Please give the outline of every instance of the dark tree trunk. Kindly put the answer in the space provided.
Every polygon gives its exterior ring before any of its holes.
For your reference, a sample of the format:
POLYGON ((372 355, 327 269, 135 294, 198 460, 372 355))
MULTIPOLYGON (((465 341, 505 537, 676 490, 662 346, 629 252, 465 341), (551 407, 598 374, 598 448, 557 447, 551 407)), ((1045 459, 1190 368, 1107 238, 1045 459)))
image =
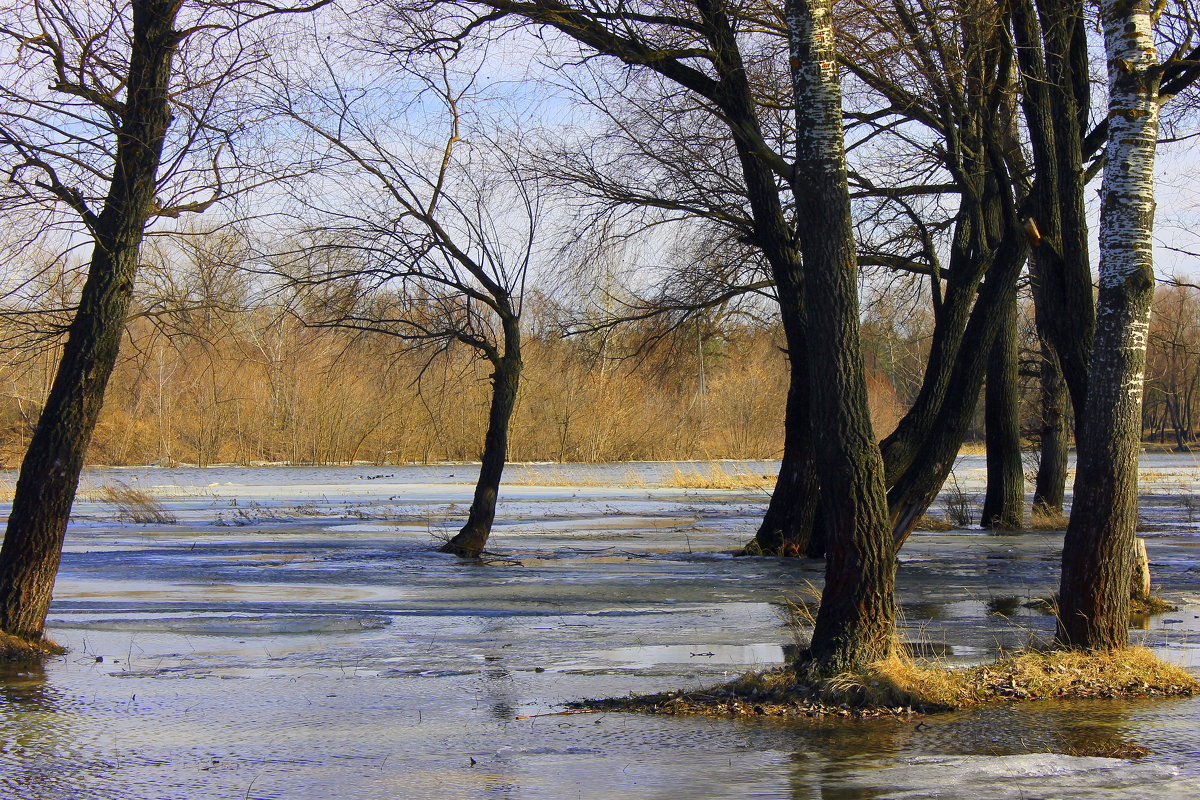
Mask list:
POLYGON ((1015 292, 1005 298, 1000 316, 1001 320, 995 331, 987 372, 985 398, 987 485, 981 520, 982 527, 989 529, 1018 529, 1023 525, 1024 477, 1020 436, 1020 392, 1018 370, 1017 298, 1015 292))
POLYGON ((828 536, 825 584, 804 668, 819 674, 859 668, 890 653, 895 637, 894 557, 884 488, 882 458, 872 430, 858 328, 857 267, 842 134, 840 85, 834 42, 831 0, 788 0, 786 11, 797 114, 797 155, 793 182, 804 270, 804 290, 809 349, 810 402, 815 460, 821 487, 821 509, 828 536))
POLYGON ((937 419, 912 465, 888 491, 889 510, 896 547, 902 546, 919 518, 933 501, 953 466, 966 432, 973 418, 986 373, 995 332, 1000 326, 1006 304, 1015 302, 1017 279, 1027 254, 1024 237, 1015 224, 1015 217, 1001 210, 1008 222, 1007 233, 1001 241, 993 268, 985 281, 964 337, 964 342, 951 379, 950 387, 937 419))
MULTIPOLYGON (((812 456, 807 359, 803 349, 806 345, 803 332, 799 330, 798 335, 789 335, 789 385, 785 415, 785 439, 780 471, 765 515, 754 540, 759 551, 767 555, 804 555, 821 558, 824 554, 823 542, 814 542, 812 536, 819 497, 819 488, 812 456)), ((785 332, 790 323, 785 319, 785 332)))
POLYGON ((971 202, 964 200, 964 208, 957 223, 946 290, 938 311, 930 351, 918 396, 892 433, 880 443, 886 468, 886 481, 889 486, 895 485, 913 465, 918 458, 926 440, 938 425, 942 406, 951 390, 952 376, 962 360, 977 358, 977 353, 964 351, 964 342, 971 317, 977 307, 976 301, 980 283, 992 264, 992 253, 978 249, 979 234, 972 233, 972 228, 981 225, 981 215, 967 209, 971 202))
POLYGON ((1040 454, 1033 498, 1033 508, 1036 513, 1044 515, 1062 515, 1065 492, 1068 452, 1068 444, 1066 422, 1067 398, 1066 385, 1058 366, 1057 357, 1050 346, 1043 340, 1040 374, 1041 415, 1040 454))
POLYGON ((1032 195, 1033 218, 1041 239, 1035 266, 1038 286, 1034 301, 1041 307, 1043 330, 1055 349, 1073 403, 1078 431, 1087 392, 1088 366, 1095 320, 1084 196, 1083 131, 1088 122, 1091 94, 1083 0, 1038 0, 1036 11, 1033 0, 1021 0, 1014 4, 1017 50, 1025 80, 1022 101, 1028 126, 1036 178, 1032 195))
POLYGON ((819 493, 812 450, 808 388, 807 337, 800 260, 792 231, 786 221, 774 172, 760 152, 761 127, 734 30, 722 0, 699 0, 697 5, 707 25, 709 43, 717 57, 720 79, 713 96, 726 118, 737 151, 751 211, 752 236, 771 267, 788 348, 790 377, 785 416, 785 443, 780 472, 766 513, 753 543, 765 554, 805 554, 817 557, 823 553, 822 543, 812 537, 819 493))
POLYGON ((162 148, 170 121, 169 84, 178 35, 173 28, 177 4, 169 0, 135 0, 132 5, 133 31, 126 99, 116 138, 115 160, 109 191, 101 213, 88 221, 95 241, 89 271, 56 375, 21 468, 0 557, 0 630, 31 640, 41 639, 60 558, 63 540, 81 469, 117 355, 133 289, 143 231, 152 212, 162 148))
POLYGON ((440 551, 470 558, 478 557, 485 548, 493 526, 499 489, 507 456, 508 435, 512 414, 516 404, 522 367, 519 326, 516 318, 504 321, 504 353, 493 361, 494 372, 492 376, 493 389, 479 475, 467 521, 459 533, 442 547, 440 551))
MULTIPOLYGON (((946 165, 961 190, 961 202, 950 247, 949 269, 934 280, 946 279, 945 297, 935 304, 936 323, 928 363, 919 396, 894 432, 882 443, 893 532, 898 548, 936 496, 957 456, 963 438, 975 412, 1001 307, 996 304, 1011 294, 1024 259, 1024 238, 1016 223, 1014 184, 1008 170, 1008 160, 1019 157, 1015 106, 1005 98, 1011 93, 1013 52, 1003 24, 963 29, 962 50, 982 55, 965 61, 963 82, 970 89, 963 95, 948 93, 945 105, 960 109, 947 136, 946 165)), ((901 12, 898 17, 914 39, 924 35, 916 18, 901 12)))
POLYGON ((1105 157, 1100 234, 1100 285, 1096 335, 1091 360, 1086 408, 1077 443, 1078 463, 1071 517, 1064 543, 1057 638, 1065 646, 1093 650, 1121 649, 1127 646, 1137 509, 1137 475, 1147 331, 1154 286, 1153 256, 1154 162, 1158 125, 1158 72, 1148 0, 1103 0, 1101 7, 1109 75, 1109 136, 1105 157))

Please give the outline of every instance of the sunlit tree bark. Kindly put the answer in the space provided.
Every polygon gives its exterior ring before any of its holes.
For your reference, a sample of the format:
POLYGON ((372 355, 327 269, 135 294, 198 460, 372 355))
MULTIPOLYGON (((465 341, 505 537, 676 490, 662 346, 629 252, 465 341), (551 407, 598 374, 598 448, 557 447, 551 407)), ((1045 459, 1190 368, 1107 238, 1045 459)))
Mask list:
POLYGON ((1100 283, 1096 335, 1091 358, 1085 414, 1078 443, 1078 465, 1072 512, 1064 546, 1057 639, 1066 646, 1098 650, 1119 649, 1128 645, 1129 604, 1137 510, 1137 473, 1148 322, 1154 287, 1152 236, 1154 209, 1154 164, 1158 125, 1159 69, 1148 0, 1104 0, 1101 5, 1109 79, 1109 134, 1105 157, 1100 234, 1100 283))

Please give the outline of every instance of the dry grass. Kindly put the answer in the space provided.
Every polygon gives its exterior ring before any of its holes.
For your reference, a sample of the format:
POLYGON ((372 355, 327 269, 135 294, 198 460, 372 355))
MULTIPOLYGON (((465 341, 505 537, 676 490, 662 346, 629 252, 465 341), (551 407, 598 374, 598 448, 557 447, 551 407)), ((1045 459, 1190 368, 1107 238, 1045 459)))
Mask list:
POLYGON ((546 465, 518 464, 509 468, 507 483, 518 485, 557 487, 584 486, 606 486, 615 485, 633 487, 645 487, 645 482, 632 467, 625 470, 619 479, 615 479, 599 476, 568 475, 560 465, 546 465))
POLYGON ((1027 651, 1004 658, 994 664, 982 665, 961 671, 961 681, 977 702, 1017 699, 1064 699, 1169 696, 1192 696, 1200 692, 1200 682, 1183 668, 1164 662, 1146 648, 1134 647, 1121 651, 1106 653, 1091 653, 1071 650, 1027 651))
POLYGON ((978 499, 966 490, 959 482, 953 470, 949 474, 948 481, 943 485, 942 502, 945 509, 946 520, 957 528, 969 527, 976 520, 975 505, 978 499))
POLYGON ((175 515, 153 497, 143 490, 118 481, 101 487, 98 493, 98 500, 114 507, 117 511, 118 517, 135 523, 150 524, 171 524, 177 522, 175 515))
POLYGON ((5 633, 0 631, 0 662, 19 662, 38 661, 48 657, 65 653, 66 649, 51 640, 43 638, 37 641, 32 641, 5 633))
MULTIPOLYGON (((1146 597, 1131 596, 1130 601, 1130 613, 1136 615, 1147 615, 1158 614, 1179 610, 1177 606, 1156 595, 1150 595, 1146 597)), ((1033 609, 1047 615, 1058 616, 1058 596, 1056 594, 1049 597, 1041 597, 1035 598, 1023 604, 1025 608, 1033 609)))
POLYGON ((1200 681, 1181 668, 1162 661, 1145 648, 1131 648, 1120 652, 1095 654, 1076 651, 1021 652, 993 663, 964 669, 952 669, 908 657, 902 651, 859 672, 815 680, 802 680, 791 666, 745 675, 729 683, 693 692, 679 691, 626 698, 586 701, 577 705, 583 708, 669 714, 727 716, 875 716, 948 711, 990 703, 1017 700, 1189 696, 1200 694, 1200 681))
POLYGON ((1066 530, 1069 518, 1059 511, 1051 511, 1035 507, 1032 512, 1025 530, 1044 532, 1060 532, 1066 530))
POLYGON ((707 466, 707 472, 702 466, 694 466, 686 473, 676 467, 672 476, 663 481, 663 486, 672 488, 695 489, 749 489, 770 491, 774 488, 776 476, 750 472, 744 465, 729 472, 720 464, 715 462, 707 466))
POLYGON ((915 522, 914 530, 925 531, 944 532, 951 531, 956 529, 955 525, 947 519, 926 514, 921 517, 915 522))

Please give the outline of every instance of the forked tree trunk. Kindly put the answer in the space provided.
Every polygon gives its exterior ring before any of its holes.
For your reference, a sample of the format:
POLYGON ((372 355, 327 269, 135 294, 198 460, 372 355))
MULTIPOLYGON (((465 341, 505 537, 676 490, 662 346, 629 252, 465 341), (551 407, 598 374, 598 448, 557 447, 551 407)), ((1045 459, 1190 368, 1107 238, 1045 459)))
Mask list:
POLYGON ((871 424, 858 328, 857 267, 842 134, 840 84, 834 38, 831 0, 788 0, 786 12, 797 115, 797 154, 793 181, 804 271, 804 291, 809 350, 810 400, 815 461, 820 482, 822 515, 828 533, 825 583, 810 646, 801 667, 822 674, 862 667, 889 654, 895 637, 894 558, 883 479, 883 463, 871 424))
POLYGON ((508 432, 518 393, 522 366, 518 323, 515 318, 504 323, 504 352, 493 364, 492 384, 493 388, 480 470, 466 524, 455 536, 440 549, 444 552, 470 558, 478 557, 485 548, 494 523, 499 489, 507 455, 508 432))
POLYGON ((136 0, 132 3, 133 37, 125 104, 117 134, 112 178, 102 211, 90 221, 94 243, 89 271, 54 380, 21 467, 0 557, 0 630, 33 641, 41 638, 59 563, 64 536, 81 469, 117 355, 132 293, 144 229, 152 211, 163 144, 170 121, 169 90, 172 62, 179 39, 173 25, 178 4, 172 0, 136 0))
POLYGON ((963 348, 951 377, 950 387, 937 418, 912 465, 887 492, 895 545, 898 550, 912 531, 918 517, 928 509, 951 471, 976 408, 986 372, 995 332, 999 328, 1005 305, 1016 301, 1016 282, 1027 255, 1025 240, 1010 209, 998 211, 1008 223, 996 253, 993 266, 980 290, 980 295, 965 334, 963 348))
POLYGON ((981 516, 981 526, 987 529, 1012 530, 1023 525, 1024 479, 1020 437, 1020 393, 1018 369, 1017 301, 1014 293, 1005 299, 1001 313, 1001 323, 995 332, 987 372, 985 397, 986 451, 986 494, 981 516))
POLYGON ((1105 159, 1100 230, 1100 283, 1096 334, 1091 359, 1085 415, 1077 445, 1078 464, 1071 518, 1064 544, 1057 637, 1064 646, 1094 650, 1120 649, 1127 646, 1137 507, 1137 474, 1147 330, 1154 285, 1152 238, 1154 207, 1153 174, 1158 121, 1158 69, 1148 0, 1104 0, 1100 2, 1109 74, 1109 135, 1105 159))
POLYGON ((1077 431, 1081 425, 1087 389, 1088 367, 1095 321, 1084 192, 1083 132, 1089 121, 1091 84, 1088 68, 1088 49, 1083 0, 1016 0, 1014 26, 1018 55, 1024 75, 1022 101, 1029 133, 1035 173, 1033 217, 1044 240, 1038 250, 1035 265, 1035 302, 1038 306, 1039 326, 1053 345, 1072 400, 1077 431))

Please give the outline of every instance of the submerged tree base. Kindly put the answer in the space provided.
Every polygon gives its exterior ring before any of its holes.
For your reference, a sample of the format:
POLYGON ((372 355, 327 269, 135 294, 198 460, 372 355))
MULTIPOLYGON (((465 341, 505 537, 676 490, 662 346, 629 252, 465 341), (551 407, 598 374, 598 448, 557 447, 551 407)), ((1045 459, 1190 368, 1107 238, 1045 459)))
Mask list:
POLYGON ((748 674, 729 683, 697 691, 677 691, 624 698, 589 700, 572 704, 573 708, 601 711, 621 711, 681 715, 803 717, 827 716, 860 717, 938 713, 1000 701, 1023 700, 1194 696, 1200 693, 1200 682, 1184 669, 1164 662, 1146 648, 1132 648, 1114 653, 1091 653, 1072 651, 1023 652, 986 665, 960 669, 923 664, 898 655, 872 665, 860 673, 848 673, 817 681, 803 681, 790 666, 748 674))
POLYGON ((65 648, 50 640, 44 639, 33 641, 2 632, 0 632, 0 662, 18 662, 39 661, 49 657, 61 655, 67 652, 65 648))

